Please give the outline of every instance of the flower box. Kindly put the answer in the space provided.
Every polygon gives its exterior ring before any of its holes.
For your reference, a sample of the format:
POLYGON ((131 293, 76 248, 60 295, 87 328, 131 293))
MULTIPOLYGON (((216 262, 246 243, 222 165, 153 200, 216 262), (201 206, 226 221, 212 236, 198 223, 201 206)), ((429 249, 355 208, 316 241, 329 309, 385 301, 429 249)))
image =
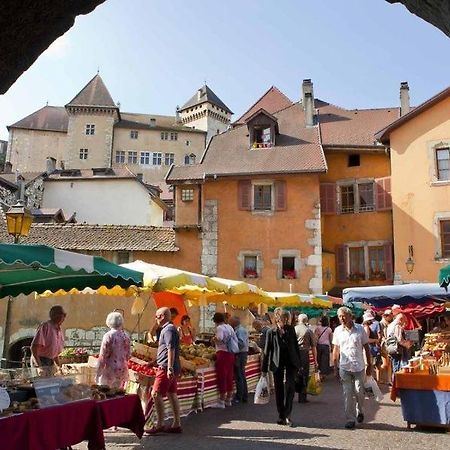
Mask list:
POLYGON ((297 278, 295 270, 288 270, 283 272, 282 277, 285 279, 295 279, 297 278))
POLYGON ((258 276, 258 274, 256 270, 252 269, 244 269, 243 276, 246 278, 257 278, 258 276))

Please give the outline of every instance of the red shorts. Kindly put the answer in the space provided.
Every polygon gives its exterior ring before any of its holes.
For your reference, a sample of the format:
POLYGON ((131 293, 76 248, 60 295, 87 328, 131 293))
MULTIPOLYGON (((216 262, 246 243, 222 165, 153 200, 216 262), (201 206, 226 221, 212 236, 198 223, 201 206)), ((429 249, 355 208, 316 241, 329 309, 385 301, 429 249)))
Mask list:
POLYGON ((164 398, 168 393, 177 393, 177 378, 175 375, 171 378, 168 378, 167 374, 167 370, 159 367, 156 371, 155 380, 151 391, 161 394, 164 398))

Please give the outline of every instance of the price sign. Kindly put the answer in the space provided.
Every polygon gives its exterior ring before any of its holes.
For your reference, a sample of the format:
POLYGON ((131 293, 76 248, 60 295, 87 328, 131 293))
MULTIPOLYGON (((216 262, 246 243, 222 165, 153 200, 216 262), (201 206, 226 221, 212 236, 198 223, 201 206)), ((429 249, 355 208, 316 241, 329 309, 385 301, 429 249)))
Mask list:
POLYGON ((6 389, 4 388, 0 388, 0 410, 2 410, 10 406, 10 397, 6 389))

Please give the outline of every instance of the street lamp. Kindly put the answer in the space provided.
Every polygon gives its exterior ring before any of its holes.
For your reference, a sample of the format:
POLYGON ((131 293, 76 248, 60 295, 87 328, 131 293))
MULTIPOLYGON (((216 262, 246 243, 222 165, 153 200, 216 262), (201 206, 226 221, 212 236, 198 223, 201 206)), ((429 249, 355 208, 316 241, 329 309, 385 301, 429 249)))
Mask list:
POLYGON ((414 258, 413 259, 414 253, 413 247, 411 244, 408 249, 409 253, 409 255, 406 261, 405 262, 407 271, 410 275, 413 272, 415 263, 414 258))
POLYGON ((23 201, 19 200, 16 204, 11 207, 6 213, 7 223, 7 227, 8 233, 14 237, 14 243, 18 244, 20 236, 28 236, 31 226, 33 220, 33 216, 30 211, 30 210, 25 207, 23 201))

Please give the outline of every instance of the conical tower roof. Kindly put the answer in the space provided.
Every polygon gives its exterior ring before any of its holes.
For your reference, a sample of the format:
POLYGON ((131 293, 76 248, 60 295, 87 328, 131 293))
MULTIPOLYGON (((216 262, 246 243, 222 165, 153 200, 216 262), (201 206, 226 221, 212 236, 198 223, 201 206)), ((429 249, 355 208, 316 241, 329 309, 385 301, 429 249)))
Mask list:
POLYGON ((86 85, 66 106, 77 106, 100 107, 117 108, 117 106, 114 102, 100 75, 96 74, 86 85))
POLYGON ((208 102, 215 105, 224 110, 228 113, 233 114, 233 113, 220 99, 209 87, 205 84, 184 104, 180 110, 182 111, 188 108, 202 104, 208 102))

